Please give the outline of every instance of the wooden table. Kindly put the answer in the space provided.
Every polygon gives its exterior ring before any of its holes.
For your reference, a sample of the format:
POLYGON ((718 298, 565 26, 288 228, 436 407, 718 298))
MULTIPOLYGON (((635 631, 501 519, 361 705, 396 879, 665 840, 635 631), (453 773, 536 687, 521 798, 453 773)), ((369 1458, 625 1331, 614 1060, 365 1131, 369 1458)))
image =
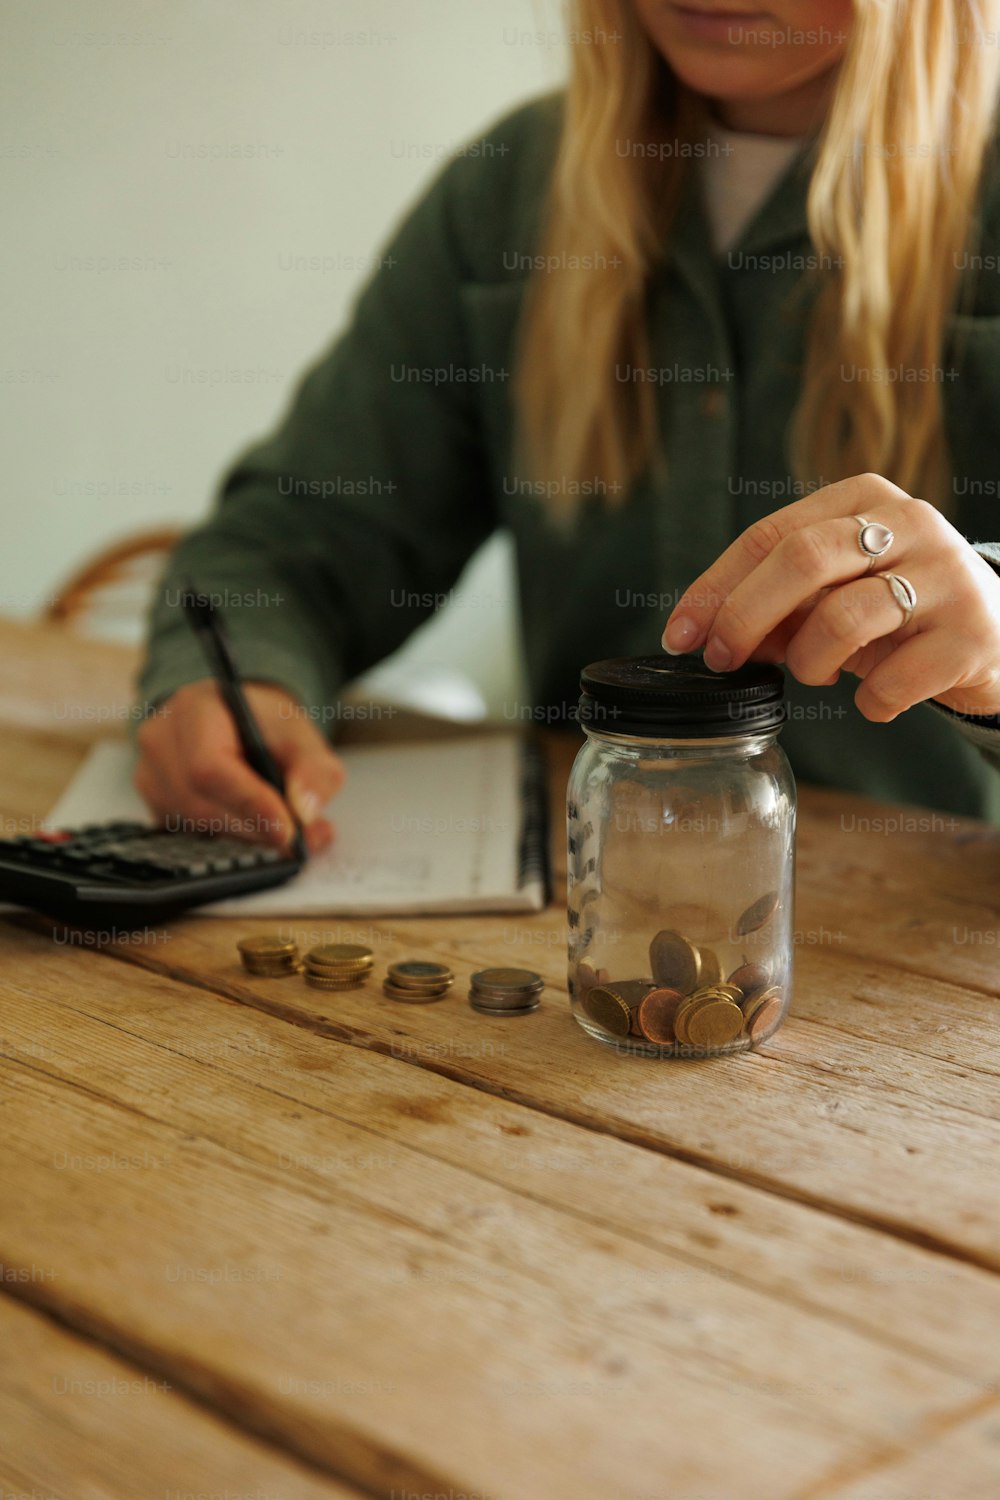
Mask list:
MULTIPOLYGON (((618 1058, 585 1036, 568 1017, 561 908, 536 917, 291 923, 301 940, 365 939, 381 965, 409 953, 448 959, 459 982, 443 1004, 407 1009, 369 991, 327 997, 294 979, 252 979, 235 964, 234 939, 254 923, 192 918, 110 949, 56 942, 40 918, 4 920, 0 969, 0 1494, 78 1500, 174 1500, 193 1495, 298 1500, 359 1496, 474 1500, 994 1500, 1000 1493, 1000 997, 1000 830, 804 788, 801 803, 797 978, 792 1019, 759 1054, 701 1063, 618 1058), (482 1018, 463 1002, 469 971, 493 961, 530 963, 547 978, 541 1010, 522 1018, 482 1018)), ((44 812, 94 736, 120 726, 130 653, 89 646, 85 678, 71 672, 65 635, 2 628, 0 651, 21 663, 4 695, 2 816, 8 829, 44 812), (57 673, 94 695, 90 717, 45 710, 57 673)), ((553 755, 554 785, 565 777, 567 746, 553 755)))

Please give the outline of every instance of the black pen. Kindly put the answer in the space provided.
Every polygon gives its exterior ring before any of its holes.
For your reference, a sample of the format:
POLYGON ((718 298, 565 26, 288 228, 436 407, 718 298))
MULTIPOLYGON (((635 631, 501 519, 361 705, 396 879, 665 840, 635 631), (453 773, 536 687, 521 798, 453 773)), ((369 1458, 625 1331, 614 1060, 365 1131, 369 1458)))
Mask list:
MULTIPOLYGON (((187 619, 199 640, 225 703, 234 721, 245 758, 252 769, 285 798, 285 776, 266 744, 243 691, 240 675, 235 663, 221 617, 208 594, 198 592, 189 581, 182 591, 182 601, 187 619)), ((291 847, 292 855, 304 862, 308 856, 301 824, 294 811, 290 808, 296 831, 291 847)))

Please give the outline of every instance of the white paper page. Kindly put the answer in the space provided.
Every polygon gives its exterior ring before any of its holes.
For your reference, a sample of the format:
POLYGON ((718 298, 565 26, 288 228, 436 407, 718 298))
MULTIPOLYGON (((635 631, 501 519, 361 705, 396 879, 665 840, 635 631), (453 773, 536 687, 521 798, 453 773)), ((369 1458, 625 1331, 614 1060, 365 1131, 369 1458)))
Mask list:
MULTIPOLYGON (((518 853, 522 821, 522 752, 518 735, 497 734, 428 743, 338 749, 347 770, 347 785, 326 809, 337 830, 332 848, 313 858, 299 875, 282 886, 198 907, 205 915, 361 915, 537 909, 543 902, 540 880, 519 887, 518 853)), ((53 828, 121 818, 150 819, 130 780, 135 752, 123 741, 98 743, 45 821, 53 828)))

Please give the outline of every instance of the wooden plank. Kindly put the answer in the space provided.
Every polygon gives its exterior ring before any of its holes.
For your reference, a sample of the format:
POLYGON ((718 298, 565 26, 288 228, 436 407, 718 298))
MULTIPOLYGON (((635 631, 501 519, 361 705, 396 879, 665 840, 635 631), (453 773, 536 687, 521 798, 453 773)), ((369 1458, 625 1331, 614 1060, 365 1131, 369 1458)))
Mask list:
MULTIPOLYGON (((775 1297, 624 1235, 417 1151, 371 1166, 351 1160, 359 1128, 341 1121, 338 1088, 360 1056, 161 980, 136 978, 88 953, 46 983, 25 960, 5 988, 4 1010, 20 1036, 36 1035, 45 1056, 4 1063, 4 1127, 18 1212, 4 1216, 4 1258, 14 1266, 31 1256, 58 1271, 51 1284, 26 1290, 176 1383, 196 1390, 289 1447, 381 1493, 393 1486, 470 1489, 530 1496, 620 1494, 625 1464, 635 1493, 661 1493, 665 1471, 677 1488, 723 1500, 751 1474, 761 1493, 789 1497, 837 1464, 860 1461, 892 1433, 921 1434, 927 1423, 958 1418, 982 1399, 981 1386, 775 1297), (231 1056, 220 1071, 130 1035, 138 1015, 174 1016, 194 1031, 208 1014, 234 1014, 246 1039, 292 1036, 330 1087, 330 1113, 288 1096, 284 1075, 259 1085, 240 1079, 231 1056), (120 1019, 117 1028, 85 1016, 97 968, 120 1019), (705 1440, 722 1425, 728 1441, 705 1440)), ((382 1072, 383 1110, 420 1116, 423 1073, 389 1057, 368 1057, 382 1072)), ((458 1098, 442 1129, 460 1150, 469 1111, 499 1104, 451 1084, 458 1098)), ((649 1153, 616 1145, 643 1164, 649 1153)))
MULTIPOLYGON (((679 1256, 692 1267, 716 1269, 738 1284, 750 1285, 978 1379, 1000 1379, 1000 1345, 983 1347, 982 1329, 1000 1326, 1000 1281, 996 1275, 747 1186, 654 1151, 647 1151, 461 1085, 428 1069, 410 1069, 404 1099, 387 1085, 383 1054, 356 1049, 345 1063, 341 1049, 316 1043, 311 1034, 231 1004, 208 1005, 198 992, 182 991, 182 1000, 155 1004, 147 983, 135 995, 127 977, 113 974, 86 988, 73 984, 69 1015, 64 1015, 64 965, 39 939, 24 935, 9 964, 21 992, 33 995, 28 1017, 18 1028, 10 1000, 0 1015, 0 1053, 79 1083, 102 1083, 106 1070, 95 1070, 93 1047, 82 1061, 71 1032, 84 1016, 219 1073, 219 1090, 249 1082, 337 1117, 344 1136, 343 1153, 329 1158, 311 1149, 295 1160, 274 1119, 246 1121, 241 1148, 262 1152, 261 1159, 339 1180, 348 1167, 373 1173, 399 1162, 398 1149, 420 1152, 679 1256)), ((166 1116, 204 1133, 210 1126, 179 1081, 156 1094, 111 1064, 116 1099, 149 1112, 152 1098, 167 1094, 166 1116)), ((480 1044, 483 1057, 498 1055, 506 1044, 490 1040, 480 1044)), ((750 1165, 738 1149, 730 1159, 734 1171, 750 1165)), ((686 1273, 679 1269, 671 1281, 680 1286, 686 1273)), ((397 1061, 410 1057, 405 1042, 397 1061)))
POLYGON ((866 1466, 864 1473, 851 1478, 829 1480, 807 1490, 808 1500, 925 1500, 993 1500, 1000 1491, 1000 1413, 995 1399, 984 1398, 982 1410, 959 1424, 948 1424, 945 1431, 907 1450, 897 1444, 878 1461, 866 1466))
POLYGON ((0 738, 0 837, 15 837, 36 830, 55 801, 60 788, 68 782, 81 764, 87 747, 69 738, 43 734, 5 731, 0 738))
POLYGON ((150 1376, 75 1335, 21 1303, 0 1294, 0 1497, 18 1500, 164 1500, 164 1496, 226 1494, 272 1500, 352 1500, 360 1491, 312 1473, 250 1436, 236 1430, 162 1381, 150 1376))

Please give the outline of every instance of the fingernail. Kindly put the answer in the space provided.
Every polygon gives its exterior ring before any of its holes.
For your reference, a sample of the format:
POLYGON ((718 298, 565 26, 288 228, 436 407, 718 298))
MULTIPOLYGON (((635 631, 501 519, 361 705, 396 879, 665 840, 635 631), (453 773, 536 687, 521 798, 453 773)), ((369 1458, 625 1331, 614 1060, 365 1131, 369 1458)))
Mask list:
POLYGON ((720 638, 712 637, 705 648, 704 657, 705 664, 712 670, 721 672, 726 670, 730 667, 732 659, 730 650, 720 638))
POLYGON ((305 826, 313 822, 320 812, 320 801, 318 795, 311 789, 293 783, 288 792, 288 800, 299 819, 305 826))
POLYGON ((669 621, 665 629, 662 640, 663 647, 669 654, 680 654, 690 649, 698 634, 698 627, 696 622, 688 616, 681 615, 673 618, 669 621))

